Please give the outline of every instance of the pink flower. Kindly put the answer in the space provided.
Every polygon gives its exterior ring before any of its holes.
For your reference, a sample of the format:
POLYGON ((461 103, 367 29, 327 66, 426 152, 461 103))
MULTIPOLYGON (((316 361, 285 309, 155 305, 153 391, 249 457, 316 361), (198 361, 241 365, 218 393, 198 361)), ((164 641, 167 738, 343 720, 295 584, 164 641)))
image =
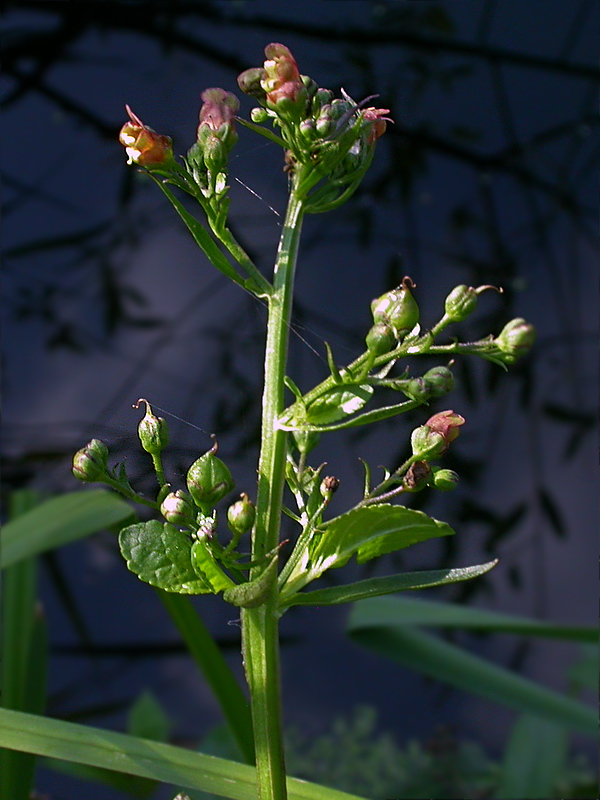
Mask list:
POLYGON ((132 111, 127 104, 126 109, 131 121, 124 124, 119 135, 120 142, 125 146, 129 164, 135 163, 141 166, 149 167, 162 165, 173 159, 172 141, 170 137, 159 134, 144 124, 132 111))
POLYGON ((370 145, 372 144, 385 133, 388 121, 393 122, 389 117, 383 116, 390 113, 390 109, 377 109, 373 107, 368 107, 362 113, 363 119, 373 123, 372 125, 367 138, 367 144, 370 145))
POLYGON ((448 448, 450 443, 458 437, 460 432, 458 428, 465 423, 465 419, 460 415, 455 413, 451 410, 446 410, 433 415, 425 424, 432 433, 436 433, 442 436, 445 444, 444 451, 448 448))
POLYGON ((201 97, 203 104, 201 108, 199 117, 200 123, 199 128, 207 128, 216 133, 220 133, 225 135, 232 131, 234 126, 235 115, 239 109, 239 102, 236 96, 220 88, 210 88, 201 93, 201 97))
POLYGON ((302 82, 296 61, 288 48, 280 43, 271 43, 265 48, 264 77, 261 84, 266 93, 267 100, 274 104, 284 97, 294 102, 305 88, 302 82))

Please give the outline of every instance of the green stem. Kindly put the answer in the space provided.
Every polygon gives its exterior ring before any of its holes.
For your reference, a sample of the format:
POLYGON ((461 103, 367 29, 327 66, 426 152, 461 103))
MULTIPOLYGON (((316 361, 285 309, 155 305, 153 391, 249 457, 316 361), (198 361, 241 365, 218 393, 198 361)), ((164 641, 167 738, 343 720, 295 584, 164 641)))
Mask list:
MULTIPOLYGON (((275 426, 284 406, 284 383, 295 270, 303 213, 302 203, 292 189, 275 265, 272 291, 268 299, 268 318, 265 363, 265 380, 262 404, 262 428, 255 524, 252 543, 252 559, 259 559, 277 547, 279 540, 286 457, 286 433, 275 426)), ((258 800, 283 800, 287 797, 281 721, 277 585, 275 579, 265 603, 257 608, 242 609, 243 659, 250 693, 256 753, 258 800)), ((261 573, 261 567, 253 569, 252 579, 261 573)))

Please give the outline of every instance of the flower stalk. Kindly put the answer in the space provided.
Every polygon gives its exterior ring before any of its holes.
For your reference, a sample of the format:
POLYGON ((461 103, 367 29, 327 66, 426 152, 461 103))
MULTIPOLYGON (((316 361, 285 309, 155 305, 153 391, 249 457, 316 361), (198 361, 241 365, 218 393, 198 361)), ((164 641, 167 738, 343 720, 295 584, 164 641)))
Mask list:
MULTIPOLYGON (((303 204, 292 189, 290 196, 273 275, 273 288, 268 299, 268 319, 264 371, 263 412, 256 509, 256 520, 252 536, 252 560, 260 559, 277 547, 279 541, 286 458, 287 434, 275 424, 284 407, 284 384, 295 271, 303 216, 303 204)), ((250 691, 255 742, 258 794, 260 800, 286 800, 285 772, 281 724, 277 581, 275 576, 266 602, 257 608, 242 609, 242 637, 244 666, 250 691)), ((260 568, 254 568, 250 575, 260 574, 260 568)))

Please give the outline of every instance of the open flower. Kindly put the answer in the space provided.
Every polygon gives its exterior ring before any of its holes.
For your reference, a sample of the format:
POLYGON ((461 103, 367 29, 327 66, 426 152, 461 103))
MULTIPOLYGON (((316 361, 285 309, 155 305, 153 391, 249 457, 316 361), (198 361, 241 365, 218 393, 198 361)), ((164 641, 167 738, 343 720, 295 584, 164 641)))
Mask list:
POLYGON ((367 144, 371 145, 385 133, 387 125, 387 122, 393 122, 389 117, 385 116, 390 113, 390 109, 377 109, 373 107, 368 107, 362 113, 363 119, 371 123, 371 128, 367 137, 367 144))
POLYGON ((130 121, 124 124, 119 135, 120 142, 125 146, 129 164, 135 163, 145 167, 159 166, 173 160, 172 141, 170 137, 159 134, 144 124, 132 111, 130 107, 125 105, 130 121))
POLYGON ((201 129, 208 129, 217 135, 223 142, 230 136, 234 129, 235 116, 239 108, 239 102, 236 96, 220 88, 210 88, 201 93, 203 104, 200 111, 199 119, 198 136, 201 137, 201 129))
POLYGON ((306 89, 301 78, 296 61, 288 48, 282 44, 272 43, 265 48, 264 76, 261 82, 262 87, 266 93, 266 100, 275 106, 283 99, 294 103, 300 98, 305 99, 306 89))

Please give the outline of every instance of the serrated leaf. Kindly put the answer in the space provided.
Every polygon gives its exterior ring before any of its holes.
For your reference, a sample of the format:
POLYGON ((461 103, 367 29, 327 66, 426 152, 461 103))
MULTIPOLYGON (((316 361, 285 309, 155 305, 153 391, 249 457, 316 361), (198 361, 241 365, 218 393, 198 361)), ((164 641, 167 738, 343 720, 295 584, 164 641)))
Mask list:
POLYGON ((338 385, 316 400, 306 409, 306 422, 313 425, 328 424, 339 420, 363 408, 373 394, 374 390, 370 385, 338 385))
POLYGON ((187 594, 212 593, 213 589, 208 581, 198 576, 191 563, 191 542, 186 534, 170 524, 161 524, 157 519, 129 526, 119 533, 119 543, 122 555, 126 559, 128 568, 143 581, 166 591, 187 594))
POLYGON ((301 558, 286 582, 288 589, 295 591, 323 574, 327 569, 341 567, 355 554, 360 564, 374 557, 399 550, 421 541, 436 537, 454 534, 451 526, 430 517, 423 512, 401 506, 382 504, 358 508, 339 516, 322 526, 321 533, 315 535, 305 555, 301 558))
POLYGON ((192 544, 191 551, 191 560, 192 566, 198 577, 208 583, 214 593, 227 589, 235 585, 233 581, 222 570, 206 543, 203 539, 199 539, 192 544))

